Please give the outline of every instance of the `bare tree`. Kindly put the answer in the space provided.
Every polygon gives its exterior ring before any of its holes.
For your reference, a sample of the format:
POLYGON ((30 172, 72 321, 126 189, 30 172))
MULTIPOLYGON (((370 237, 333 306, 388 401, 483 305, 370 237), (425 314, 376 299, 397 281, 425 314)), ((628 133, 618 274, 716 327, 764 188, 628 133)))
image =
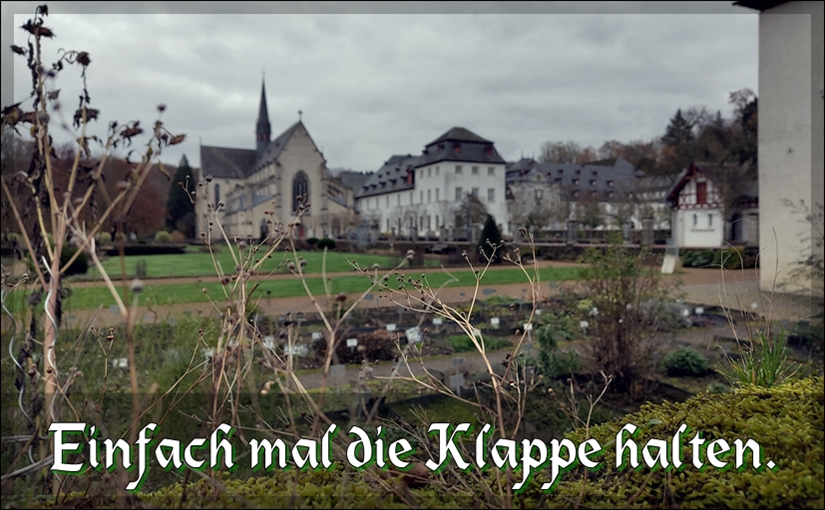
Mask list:
POLYGON ((577 143, 572 141, 562 142, 552 142, 548 141, 543 143, 541 147, 540 161, 544 163, 560 163, 573 164, 577 162, 582 152, 581 146, 577 143))
POLYGON ((582 225, 588 228, 592 237, 592 230, 605 225, 605 213, 604 208, 596 196, 586 195, 580 199, 576 205, 577 209, 576 217, 580 221, 582 225))

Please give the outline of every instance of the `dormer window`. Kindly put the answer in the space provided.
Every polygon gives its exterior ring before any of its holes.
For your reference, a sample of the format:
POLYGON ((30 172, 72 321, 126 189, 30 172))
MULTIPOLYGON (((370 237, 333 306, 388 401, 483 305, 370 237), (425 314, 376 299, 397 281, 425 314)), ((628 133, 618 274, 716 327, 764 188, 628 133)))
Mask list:
POLYGON ((563 174, 564 172, 564 170, 563 169, 559 169, 557 170, 558 174, 563 174))
POLYGON ((574 179, 573 182, 574 185, 579 185, 580 181, 578 178, 576 179, 574 179))
POLYGON ((459 143, 455 143, 453 146, 455 154, 460 154, 461 150, 461 146, 459 143))
POLYGON ((491 156, 493 151, 493 147, 491 146, 486 146, 485 148, 485 152, 487 156, 491 156))
POLYGON ((596 186, 596 181, 597 183, 596 179, 591 179, 590 181, 590 185, 592 186, 596 186))
POLYGON ((613 187, 614 185, 614 181, 612 180, 608 180, 607 183, 609 187, 613 187))
POLYGON ((578 175, 580 175, 581 171, 582 170, 578 169, 576 171, 575 169, 575 174, 578 175))

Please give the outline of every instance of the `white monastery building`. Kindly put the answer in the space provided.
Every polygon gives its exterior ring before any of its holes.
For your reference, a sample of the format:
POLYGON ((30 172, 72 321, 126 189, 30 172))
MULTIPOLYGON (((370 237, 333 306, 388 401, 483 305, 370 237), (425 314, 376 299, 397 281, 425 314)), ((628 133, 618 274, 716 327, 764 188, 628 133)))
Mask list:
POLYGON ((456 230, 465 228, 465 225, 454 225, 456 212, 468 195, 472 195, 480 201, 497 223, 502 234, 509 235, 505 194, 506 163, 496 150, 493 143, 462 127, 454 127, 426 146, 421 155, 394 155, 355 192, 355 205, 363 220, 373 229, 388 235, 396 234, 429 237, 451 237, 456 230))

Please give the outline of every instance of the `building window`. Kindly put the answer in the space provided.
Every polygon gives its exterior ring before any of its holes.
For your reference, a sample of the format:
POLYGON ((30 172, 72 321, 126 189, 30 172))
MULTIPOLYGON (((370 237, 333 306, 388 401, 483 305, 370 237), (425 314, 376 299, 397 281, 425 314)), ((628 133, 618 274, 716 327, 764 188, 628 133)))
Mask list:
POLYGON ((423 190, 419 192, 419 203, 423 203, 424 202, 423 197, 423 190))
POLYGON ((427 203, 430 203, 431 201, 431 189, 428 189, 427 192, 427 203))
POLYGON ((477 166, 473 166, 472 169, 472 175, 478 175, 479 173, 479 167, 477 166))
POLYGON ((413 199, 414 197, 413 193, 415 193, 411 191, 410 194, 410 205, 414 204, 413 203, 413 199))
POLYGON ((543 191, 542 189, 537 189, 536 188, 535 193, 536 200, 538 200, 542 199, 543 191))
POLYGON ((698 223, 698 218, 696 214, 693 214, 692 218, 693 222, 693 227, 696 227, 698 223))
POLYGON ((432 176, 432 169, 431 167, 427 169, 427 176, 430 177, 432 176))
POLYGON ((435 218, 436 228, 440 228, 439 217, 439 215, 436 215, 435 218))
POLYGON ((495 168, 493 167, 488 167, 488 174, 489 176, 493 176, 495 173, 495 168))
POLYGON ((397 197, 397 206, 400 206, 400 194, 396 195, 397 197))
POLYGON ((387 195, 386 198, 386 206, 389 207, 389 203, 390 199, 389 200, 389 195, 387 195))
POLYGON ((707 204, 707 182, 696 182, 697 200, 697 204, 707 204))
POLYGON ((613 187, 614 186, 614 182, 613 180, 609 180, 608 183, 607 183, 609 187, 613 187))
POLYGON ((479 193, 479 188, 474 188, 476 187, 472 188, 472 195, 477 198, 479 193))
POLYGON ((463 191, 461 187, 456 187, 455 190, 455 200, 457 201, 461 201, 463 196, 463 191))
POLYGON ((437 165, 435 168, 435 175, 438 176, 439 174, 439 168, 437 165))
POLYGON ((487 199, 487 200, 489 203, 493 203, 494 201, 495 189, 493 188, 488 188, 487 199))
POLYGON ((299 171, 293 179, 293 213, 297 212, 299 204, 302 200, 304 204, 306 198, 309 194, 309 184, 307 176, 303 171, 299 171), (298 201, 300 197, 301 201, 298 201))
POLYGON ((462 172, 462 166, 460 165, 456 165, 455 168, 455 173, 457 174, 461 174, 462 172))
POLYGON ((708 226, 711 227, 713 226, 713 222, 712 221, 713 216, 714 215, 710 214, 708 216, 708 226))
POLYGON ((439 201, 439 188, 436 188, 435 193, 435 200, 438 201, 439 201))

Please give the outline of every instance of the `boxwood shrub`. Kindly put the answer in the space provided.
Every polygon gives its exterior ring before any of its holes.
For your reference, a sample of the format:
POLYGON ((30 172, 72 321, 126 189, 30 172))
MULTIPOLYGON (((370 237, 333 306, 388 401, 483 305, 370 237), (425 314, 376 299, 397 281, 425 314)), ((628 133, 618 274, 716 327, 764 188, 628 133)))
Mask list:
POLYGON ((691 347, 680 347, 680 348, 667 354, 662 361, 661 367, 668 376, 675 377, 689 376, 689 377, 706 375, 710 370, 708 359, 703 355, 691 347))
MULTIPOLYGON (((523 492, 514 496, 513 507, 521 508, 823 508, 823 441, 825 434, 823 377, 812 377, 769 389, 742 389, 723 394, 705 393, 681 403, 646 404, 636 413, 590 428, 589 433, 581 428, 566 435, 577 445, 592 437, 602 445, 604 454, 598 459, 604 467, 594 472, 579 466, 563 474, 555 490, 547 494, 540 490, 541 485, 549 481, 548 469, 536 474, 523 492), (682 440, 682 458, 687 465, 685 470, 615 469, 615 439, 618 432, 629 422, 639 427, 634 440, 641 447, 651 439, 670 439, 683 423, 691 430, 682 440), (731 446, 736 439, 756 441, 762 447, 762 462, 773 460, 775 469, 754 470, 749 455, 744 456, 749 467, 740 471, 706 468, 700 471, 692 465, 692 447, 688 442, 699 430, 706 442, 724 438, 731 446)), ((369 474, 339 465, 330 471, 274 470, 252 478, 222 480, 225 490, 217 491, 204 480, 188 483, 184 501, 180 482, 154 492, 137 495, 143 505, 153 508, 244 508, 248 505, 264 508, 409 508, 398 496, 403 494, 419 508, 483 508, 484 489, 469 484, 470 478, 463 478, 462 490, 445 490, 445 486, 434 483, 421 487, 399 489, 398 480, 387 480, 394 491, 386 490, 369 474)), ((91 500, 85 494, 72 493, 63 501, 67 508, 77 508, 91 500)), ((110 497, 100 496, 95 506, 104 508, 115 503, 110 497)), ((494 476, 492 468, 486 475, 492 480, 494 476)), ((722 457, 732 463, 734 456, 722 457)))
MULTIPOLYGON (((645 404, 638 413, 591 428, 590 437, 596 438, 605 449, 605 454, 598 459, 606 466, 597 472, 588 472, 588 479, 584 483, 584 468, 579 467, 567 473, 546 502, 549 508, 572 507, 582 494, 579 508, 652 508, 671 507, 674 501, 680 508, 821 508, 823 504, 823 462, 825 433, 823 377, 813 377, 769 389, 742 389, 723 394, 705 393, 681 403, 645 404), (707 466, 701 472, 690 464, 682 471, 659 471, 626 469, 620 472, 616 470, 615 439, 617 434, 628 422, 640 427, 634 441, 641 446, 651 439, 670 439, 684 422, 691 431, 682 444, 682 459, 691 464, 692 449, 688 442, 698 430, 706 442, 724 438, 731 446, 736 439, 756 441, 762 448, 763 463, 772 460, 776 465, 774 470, 765 469, 759 472, 750 465, 739 473, 735 469, 720 470, 707 466)), ((534 502, 540 497, 539 486, 549 480, 545 473, 538 474, 524 495, 534 502)), ((567 435, 576 445, 587 439, 582 429, 567 435)))

